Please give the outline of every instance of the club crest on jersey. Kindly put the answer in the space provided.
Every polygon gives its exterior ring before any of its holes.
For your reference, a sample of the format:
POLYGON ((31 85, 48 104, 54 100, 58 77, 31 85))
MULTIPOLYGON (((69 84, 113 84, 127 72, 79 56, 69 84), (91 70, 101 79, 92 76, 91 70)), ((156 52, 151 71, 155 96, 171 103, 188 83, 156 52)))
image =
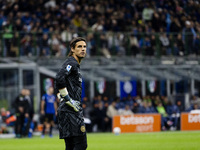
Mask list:
POLYGON ((80 130, 83 132, 85 132, 86 131, 85 126, 81 126, 80 130))
POLYGON ((69 72, 72 67, 71 65, 67 65, 66 70, 69 72))

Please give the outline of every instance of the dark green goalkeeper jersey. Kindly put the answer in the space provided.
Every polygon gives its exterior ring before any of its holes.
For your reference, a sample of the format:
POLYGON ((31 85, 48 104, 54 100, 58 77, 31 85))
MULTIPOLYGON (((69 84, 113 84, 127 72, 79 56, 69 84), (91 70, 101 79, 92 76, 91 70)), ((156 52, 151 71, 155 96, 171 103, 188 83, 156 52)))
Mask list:
MULTIPOLYGON (((70 97, 74 100, 81 101, 82 83, 82 77, 80 73, 80 66, 74 57, 71 56, 67 58, 67 59, 64 63, 59 71, 56 76, 56 87, 57 89, 61 89, 66 87, 70 97)), ((58 123, 60 134, 60 138, 64 138, 67 137, 84 135, 85 133, 85 128, 83 116, 83 113, 82 106, 80 110, 81 111, 75 112, 73 108, 66 104, 64 100, 60 102, 58 109, 58 123)))
POLYGON ((80 73, 80 66, 74 57, 70 56, 64 63, 59 71, 56 76, 56 87, 57 89, 61 89, 66 87, 68 91, 70 97, 75 100, 81 101, 82 83, 82 77, 80 73))

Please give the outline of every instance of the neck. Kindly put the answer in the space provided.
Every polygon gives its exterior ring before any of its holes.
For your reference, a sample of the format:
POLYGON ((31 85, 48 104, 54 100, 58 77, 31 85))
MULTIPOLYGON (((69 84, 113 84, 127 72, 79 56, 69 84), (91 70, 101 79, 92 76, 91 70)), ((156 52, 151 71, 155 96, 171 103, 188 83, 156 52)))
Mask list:
POLYGON ((80 65, 82 58, 75 56, 77 55, 72 55, 77 61, 80 65))

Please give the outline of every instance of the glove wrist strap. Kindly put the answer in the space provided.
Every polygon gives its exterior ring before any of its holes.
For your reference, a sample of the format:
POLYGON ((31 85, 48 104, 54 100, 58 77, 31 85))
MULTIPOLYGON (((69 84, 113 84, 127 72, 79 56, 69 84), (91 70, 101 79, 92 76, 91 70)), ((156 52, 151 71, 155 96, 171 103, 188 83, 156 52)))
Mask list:
POLYGON ((70 101, 71 99, 72 98, 68 95, 67 95, 63 98, 67 101, 70 101))

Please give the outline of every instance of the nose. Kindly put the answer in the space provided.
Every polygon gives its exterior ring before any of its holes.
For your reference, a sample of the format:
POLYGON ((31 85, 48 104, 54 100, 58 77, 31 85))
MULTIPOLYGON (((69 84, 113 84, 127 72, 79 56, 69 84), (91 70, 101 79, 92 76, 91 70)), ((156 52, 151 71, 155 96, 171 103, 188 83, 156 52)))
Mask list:
POLYGON ((82 51, 86 51, 86 47, 84 47, 83 46, 82 51))

